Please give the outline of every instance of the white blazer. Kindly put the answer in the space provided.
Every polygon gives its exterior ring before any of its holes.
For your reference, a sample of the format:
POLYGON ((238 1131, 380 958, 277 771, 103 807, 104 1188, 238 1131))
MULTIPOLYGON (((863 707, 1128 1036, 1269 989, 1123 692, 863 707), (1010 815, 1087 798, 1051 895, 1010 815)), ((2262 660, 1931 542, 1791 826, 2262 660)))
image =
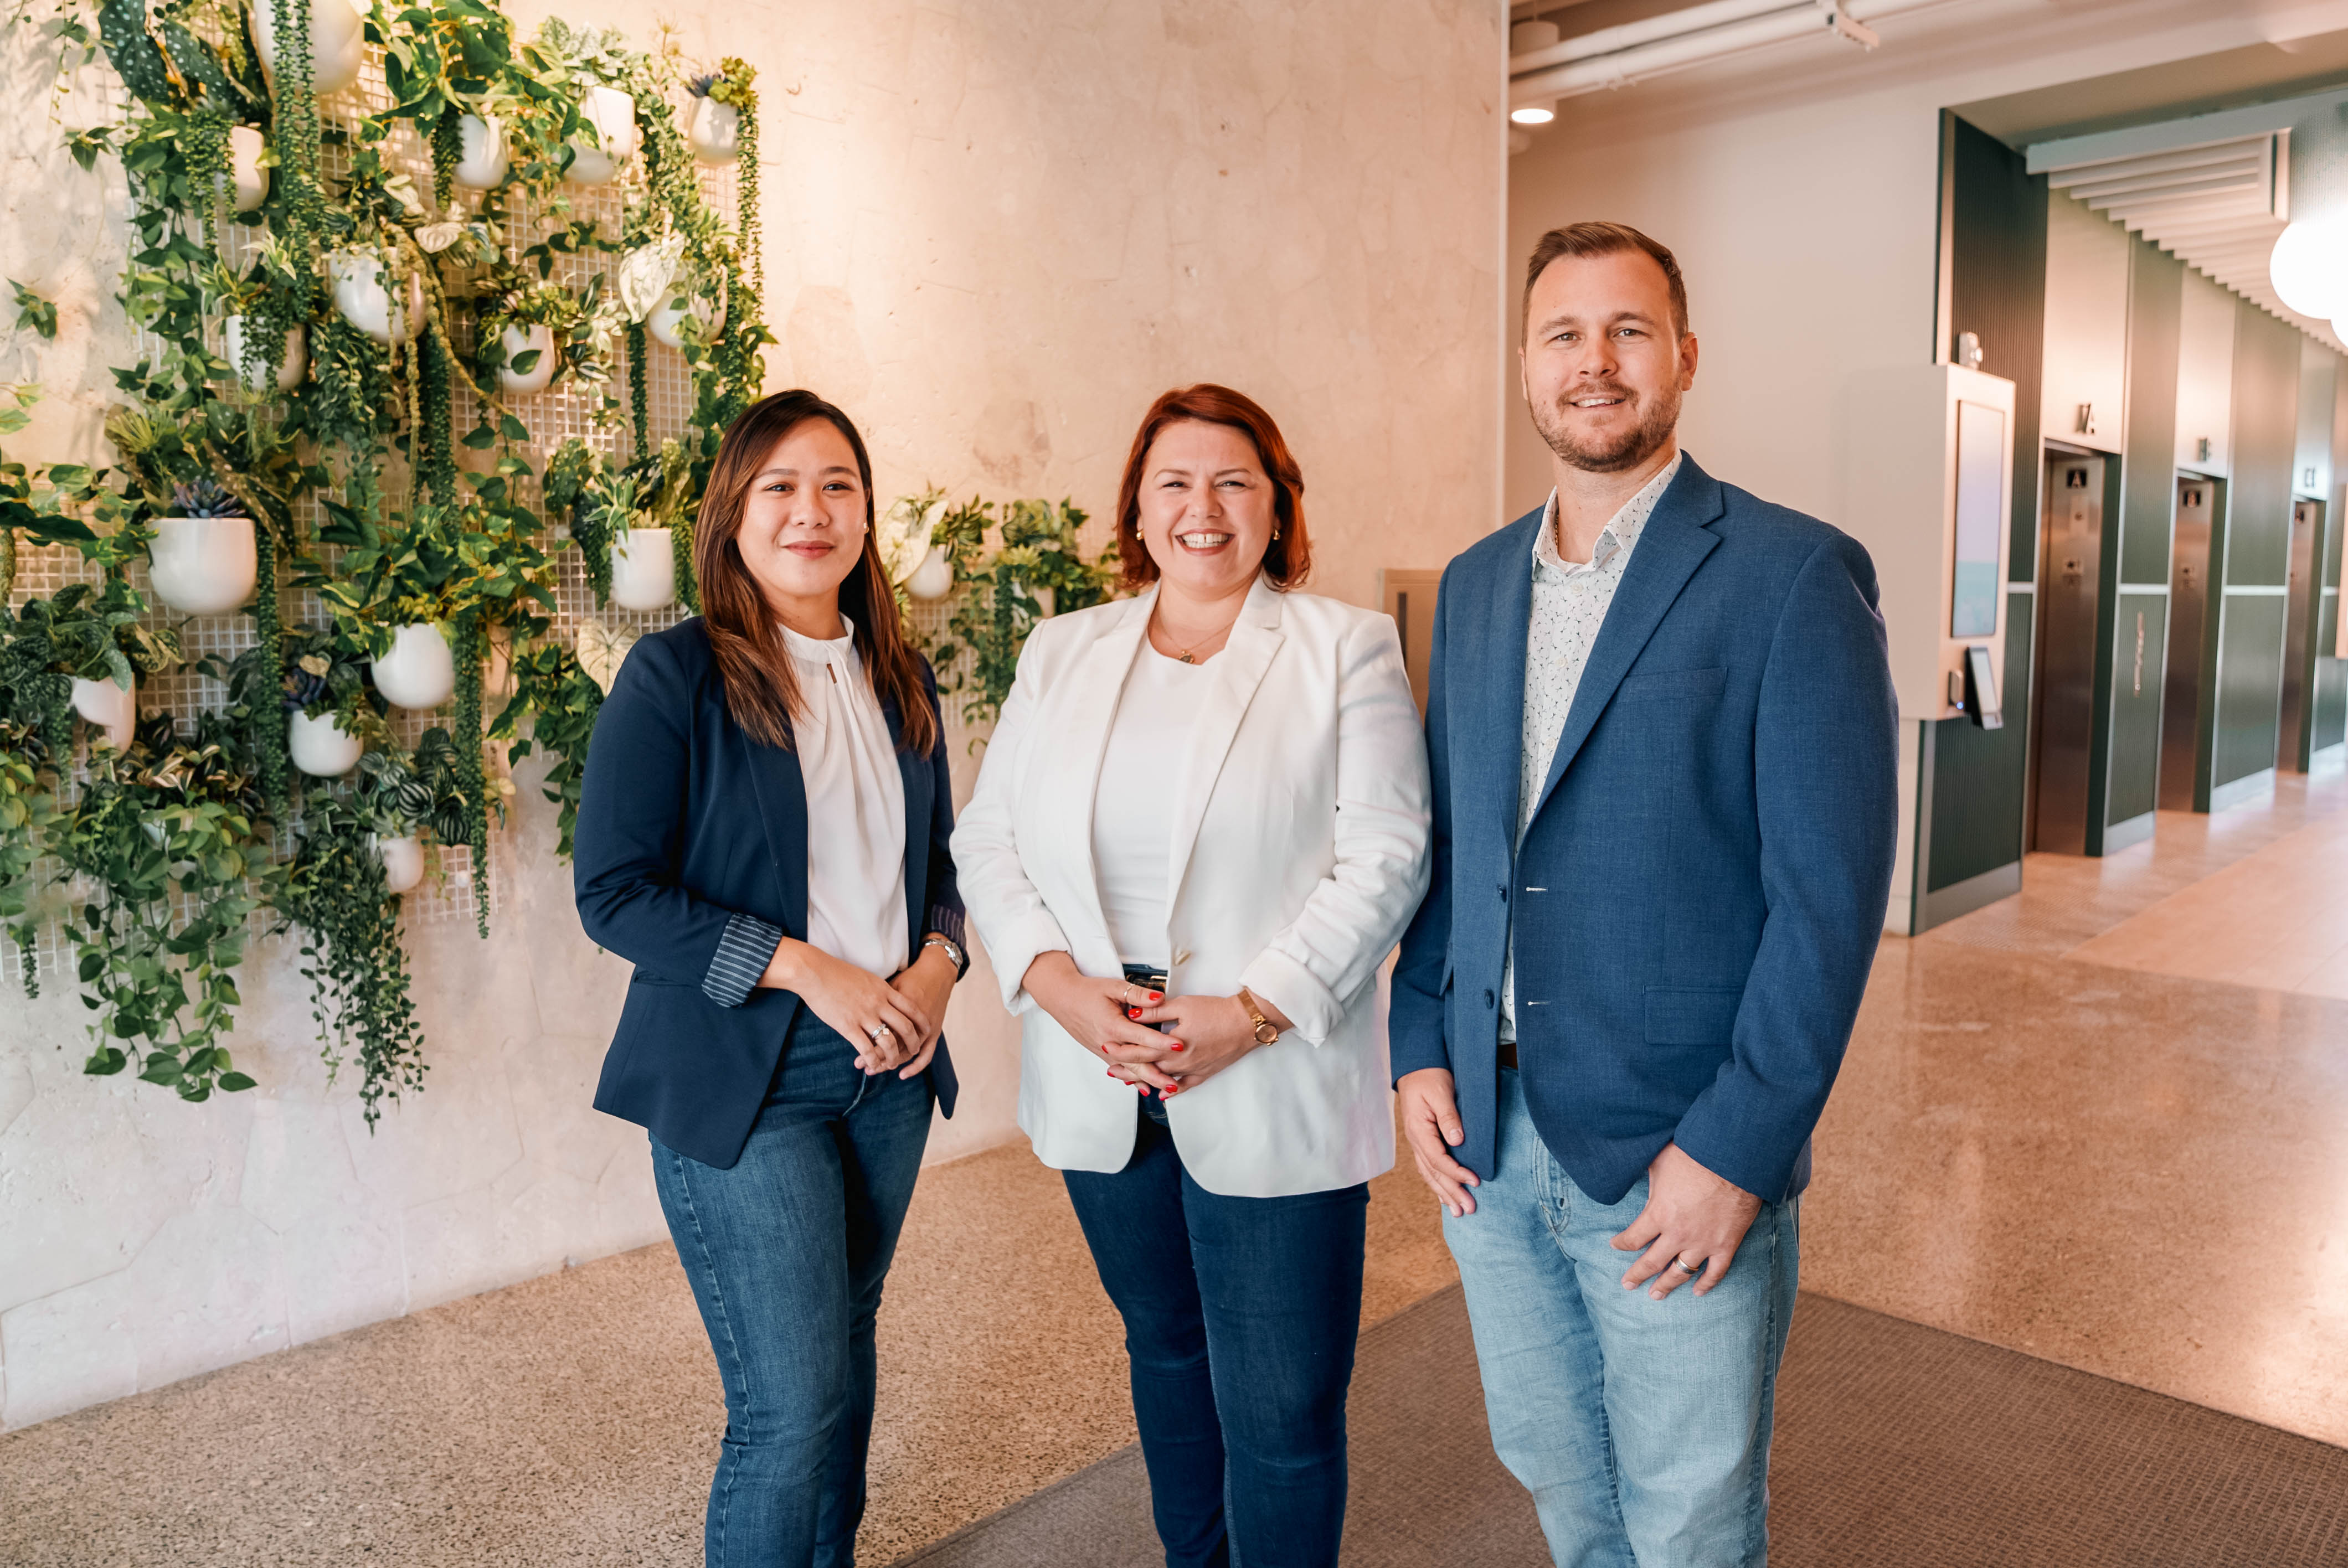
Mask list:
MULTIPOLYGON (((1394 1157, 1387 1043, 1375 1001, 1376 973, 1420 902, 1429 881, 1430 792, 1425 743, 1392 619, 1327 598, 1274 590, 1259 579, 1219 655, 1169 832, 1169 995, 1232 995, 1242 984, 1295 1022, 1294 1030, 1167 1103, 1170 1128, 1187 1171, 1210 1193, 1273 1197, 1346 1187, 1390 1169, 1394 1157)), ((1026 995, 1020 983, 1037 954, 1066 949, 1084 975, 1115 979, 1123 969, 1097 896, 1091 825, 1097 782, 1120 693, 1145 637, 1156 592, 1046 620, 1033 630, 953 845, 960 890, 1024 1033, 1018 1120, 1043 1162, 1056 1168, 1115 1172, 1129 1162, 1136 1133, 1136 1097, 1026 995)))

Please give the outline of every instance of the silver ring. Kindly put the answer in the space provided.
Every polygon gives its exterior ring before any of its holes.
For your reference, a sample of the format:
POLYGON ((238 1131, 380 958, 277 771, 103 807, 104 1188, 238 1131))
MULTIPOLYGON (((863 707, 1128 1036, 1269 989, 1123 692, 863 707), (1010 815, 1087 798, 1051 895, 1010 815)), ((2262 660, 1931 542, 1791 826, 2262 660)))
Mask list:
POLYGON ((876 1044, 893 1039, 893 1032, 890 1027, 884 1024, 870 1030, 870 1035, 876 1044))
POLYGON ((1675 1256, 1673 1261, 1675 1266, 1691 1277, 1700 1276, 1704 1270, 1702 1265, 1691 1266, 1684 1257, 1675 1256))

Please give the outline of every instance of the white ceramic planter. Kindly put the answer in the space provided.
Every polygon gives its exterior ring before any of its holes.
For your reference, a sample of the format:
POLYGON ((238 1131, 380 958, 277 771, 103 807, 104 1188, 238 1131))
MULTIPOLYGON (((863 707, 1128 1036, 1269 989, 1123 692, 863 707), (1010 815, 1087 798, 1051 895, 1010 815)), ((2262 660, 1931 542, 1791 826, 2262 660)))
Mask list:
POLYGON ((709 298, 698 293, 688 294, 681 287, 672 290, 662 304, 654 308, 646 319, 647 330, 654 340, 673 348, 684 347, 683 323, 689 313, 699 324, 699 335, 705 343, 709 341, 715 326, 722 325, 722 317, 709 298))
POLYGON ((597 145, 591 147, 576 139, 569 144, 574 157, 563 177, 572 182, 584 185, 601 185, 613 179, 620 165, 634 153, 638 140, 633 95, 602 85, 591 87, 580 108, 582 116, 596 130, 597 145))
POLYGON ((551 384, 559 363, 551 328, 543 324, 508 327, 500 332, 500 340, 508 363, 499 373, 499 384, 505 392, 520 395, 534 394, 544 390, 551 384), (539 355, 527 372, 511 369, 512 362, 524 353, 535 350, 539 355))
POLYGON ((149 551, 149 579, 158 597, 168 606, 189 615, 221 615, 238 609, 250 599, 257 580, 257 553, 253 520, 248 518, 158 518, 154 541, 149 551))
POLYGON ((392 297, 383 279, 384 266, 377 257, 352 251, 337 251, 328 257, 328 270, 333 282, 333 299, 338 313, 355 328, 380 343, 404 343, 413 336, 424 318, 425 302, 420 275, 408 273, 396 321, 394 316, 392 297))
POLYGON ((71 683, 70 701, 75 712, 88 723, 104 731, 117 751, 128 749, 135 732, 137 713, 135 686, 127 690, 108 681, 91 682, 77 678, 71 683))
POLYGON ((266 144, 260 131, 252 127, 234 126, 229 131, 231 162, 230 192, 233 211, 241 214, 254 211, 266 199, 270 187, 270 171, 261 161, 266 144))
POLYGON ((405 893, 418 885, 423 877, 425 866, 423 845, 415 835, 404 835, 394 837, 376 837, 376 848, 384 866, 386 890, 394 894, 405 893))
POLYGON ((715 166, 736 161, 739 152, 738 108, 703 97, 694 98, 685 133, 689 147, 698 162, 715 166))
POLYGON ((448 701, 454 692, 456 678, 452 652, 438 628, 427 622, 397 627, 389 653, 373 661, 372 671, 376 687, 389 703, 411 710, 430 710, 448 701))
POLYGON ((911 597, 922 600, 935 600, 944 598, 952 591, 953 581, 951 558, 944 546, 933 546, 922 561, 906 579, 905 588, 911 597))
POLYGON ((675 599, 675 578, 671 529, 665 528, 628 528, 611 547, 613 571, 612 602, 630 610, 653 610, 670 605, 675 599))
MULTIPOLYGON (((307 370, 305 329, 298 325, 288 330, 282 358, 274 381, 276 391, 291 392, 302 384, 307 370)), ((222 355, 235 370, 239 380, 253 391, 265 390, 266 377, 256 378, 244 373, 245 317, 230 315, 223 323, 222 355)))
POLYGON ((363 742, 344 731, 332 712, 313 716, 296 712, 289 717, 288 753, 295 767, 307 775, 324 778, 342 777, 358 764, 363 749, 363 742))
MULTIPOLYGON (((357 80, 366 56, 363 25, 358 12, 345 0, 310 0, 310 47, 314 92, 323 95, 341 90, 357 80)), ((254 0, 250 11, 253 42, 264 70, 274 74, 278 54, 274 0, 254 0)))
POLYGON ((456 185, 473 190, 492 190, 503 182, 510 169, 507 145, 502 126, 494 117, 486 118, 465 113, 459 118, 460 156, 452 176, 456 185))

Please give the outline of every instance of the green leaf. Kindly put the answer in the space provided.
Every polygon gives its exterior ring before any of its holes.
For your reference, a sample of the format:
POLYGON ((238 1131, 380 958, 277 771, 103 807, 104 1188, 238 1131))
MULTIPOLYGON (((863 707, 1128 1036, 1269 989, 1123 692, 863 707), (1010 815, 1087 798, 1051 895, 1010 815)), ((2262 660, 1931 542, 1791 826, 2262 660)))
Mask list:
POLYGON ((246 1091, 256 1087, 256 1080, 240 1071, 226 1071, 217 1079, 217 1086, 221 1091, 232 1092, 246 1091))

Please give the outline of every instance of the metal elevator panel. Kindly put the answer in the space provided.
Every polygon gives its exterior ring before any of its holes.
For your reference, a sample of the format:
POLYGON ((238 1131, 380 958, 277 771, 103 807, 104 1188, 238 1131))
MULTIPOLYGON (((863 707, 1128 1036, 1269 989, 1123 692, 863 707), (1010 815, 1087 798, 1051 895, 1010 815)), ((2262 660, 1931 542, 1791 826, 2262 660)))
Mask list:
POLYGON ((2164 685, 2157 804, 2162 810, 2195 810, 2197 766, 2200 743, 2203 657, 2209 602, 2212 524, 2217 497, 2217 482, 2184 475, 2178 479, 2170 584, 2170 613, 2164 685))
POLYGON ((2287 772, 2304 772, 2308 764, 2310 736, 2306 732, 2313 718, 2310 677, 2314 673, 2310 647, 2320 614, 2322 575, 2316 547, 2324 533, 2324 503, 2303 498, 2294 501, 2292 527, 2289 545, 2285 641, 2281 696, 2278 766, 2287 772))
POLYGON ((2085 854, 2090 812, 2090 761, 2093 738, 2096 628, 2102 559, 2106 458, 2052 453, 2047 458, 2042 514, 2044 534, 2041 559, 2038 714, 2034 753, 2037 760, 2032 848, 2054 853, 2085 854))

